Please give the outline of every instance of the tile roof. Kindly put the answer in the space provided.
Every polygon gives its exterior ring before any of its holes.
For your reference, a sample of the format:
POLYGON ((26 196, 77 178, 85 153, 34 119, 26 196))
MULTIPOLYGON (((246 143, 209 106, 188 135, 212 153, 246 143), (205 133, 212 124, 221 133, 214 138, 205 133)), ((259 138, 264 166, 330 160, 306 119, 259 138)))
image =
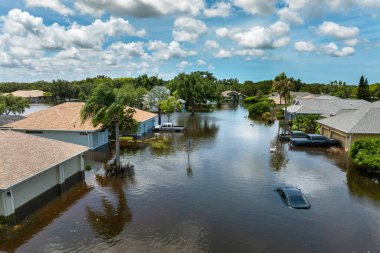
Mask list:
MULTIPOLYGON (((137 122, 141 123, 146 121, 157 116, 158 115, 150 112, 135 108, 131 108, 134 109, 136 111, 133 116, 133 117, 137 122)), ((127 107, 127 109, 129 108, 131 107, 127 107)))
POLYGON ((359 109, 351 112, 347 112, 333 117, 323 119, 318 121, 320 124, 334 128, 342 131, 346 133, 376 134, 380 134, 380 101, 370 104, 364 105, 359 109))
POLYGON ((88 150, 87 147, 59 141, 16 132, 12 131, 0 130, 0 189, 6 189, 37 174, 46 170, 88 150))
POLYGON ((45 109, 28 115, 25 119, 12 123, 3 126, 15 129, 32 130, 40 130, 63 131, 96 131, 101 129, 101 126, 94 127, 89 119, 82 124, 81 125, 80 112, 85 103, 81 102, 67 102, 62 104, 45 109))
POLYGON ((12 94, 14 96, 22 97, 26 98, 33 97, 43 97, 45 92, 38 90, 19 90, 11 93, 6 93, 8 94, 12 94))

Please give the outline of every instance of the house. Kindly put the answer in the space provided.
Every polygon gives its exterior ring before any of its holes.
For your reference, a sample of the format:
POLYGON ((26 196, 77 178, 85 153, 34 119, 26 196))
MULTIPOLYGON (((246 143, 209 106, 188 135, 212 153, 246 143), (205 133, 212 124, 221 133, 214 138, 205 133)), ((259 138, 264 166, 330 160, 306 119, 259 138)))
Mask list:
POLYGON ((363 106, 371 103, 365 100, 353 99, 342 99, 337 97, 324 95, 313 98, 303 98, 295 99, 294 104, 288 107, 287 108, 287 112, 285 116, 288 120, 292 120, 298 115, 306 115, 315 114, 319 115, 324 118, 333 116, 347 112, 355 110, 363 106))
POLYGON ((224 91, 222 92, 221 93, 221 97, 225 100, 233 101, 234 102, 238 102, 243 100, 246 96, 241 93, 234 91, 224 91))
POLYGON ((321 126, 321 134, 329 138, 337 139, 341 141, 343 147, 348 151, 356 141, 361 139, 368 138, 376 137, 380 138, 380 102, 374 102, 363 106, 357 110, 349 112, 328 118, 322 119, 318 121, 321 126))
POLYGON ((8 130, 0 131, 0 216, 5 217, 10 217, 14 216, 18 219, 22 218, 29 214, 52 196, 60 193, 82 179, 83 177, 84 162, 82 154, 88 150, 87 147, 40 137, 8 130))
POLYGON ((95 149, 108 143, 108 130, 103 128, 100 126, 94 127, 90 120, 85 121, 83 124, 81 123, 80 112, 84 105, 82 102, 67 102, 56 106, 27 115, 26 118, 3 126, 2 128, 7 128, 16 131, 35 135, 48 138, 72 143, 86 146, 91 149, 95 149))
MULTIPOLYGON (((292 100, 306 97, 309 98, 314 98, 316 97, 312 94, 308 92, 295 92, 291 91, 290 94, 292 100)), ((273 100, 276 105, 285 105, 285 100, 282 96, 281 99, 279 94, 277 94, 269 97, 268 98, 273 100)))
POLYGON ((157 115, 153 113, 139 109, 135 108, 132 108, 136 111, 135 112, 132 118, 138 122, 138 130, 134 135, 137 137, 141 137, 148 134, 148 133, 152 132, 155 126, 155 119, 157 115))
POLYGON ((0 115, 0 127, 17 121, 25 118, 24 116, 18 115, 0 115))
POLYGON ((45 102, 47 97, 45 92, 38 90, 20 90, 10 93, 5 93, 2 95, 11 95, 19 97, 22 97, 29 100, 30 103, 43 103, 45 102))

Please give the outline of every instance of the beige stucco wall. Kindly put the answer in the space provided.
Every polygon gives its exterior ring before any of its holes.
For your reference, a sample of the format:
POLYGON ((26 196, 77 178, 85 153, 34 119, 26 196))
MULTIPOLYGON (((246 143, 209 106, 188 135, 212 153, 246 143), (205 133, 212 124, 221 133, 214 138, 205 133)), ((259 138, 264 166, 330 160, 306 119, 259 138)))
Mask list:
POLYGON ((14 203, 14 207, 15 209, 19 207, 56 185, 59 184, 59 170, 58 165, 54 167, 18 184, 13 187, 14 203))
POLYGON ((351 146, 352 145, 358 140, 368 138, 380 138, 380 134, 371 134, 373 135, 367 134, 354 134, 352 137, 352 142, 351 146))
POLYGON ((333 128, 329 128, 326 126, 321 126, 321 134, 326 137, 331 138, 337 137, 333 135, 335 134, 342 135, 342 138, 347 138, 347 141, 340 140, 342 141, 342 147, 346 149, 347 150, 349 150, 356 141, 367 138, 380 138, 380 134, 353 134, 351 137, 351 144, 350 141, 349 134, 343 132, 339 130, 333 128))

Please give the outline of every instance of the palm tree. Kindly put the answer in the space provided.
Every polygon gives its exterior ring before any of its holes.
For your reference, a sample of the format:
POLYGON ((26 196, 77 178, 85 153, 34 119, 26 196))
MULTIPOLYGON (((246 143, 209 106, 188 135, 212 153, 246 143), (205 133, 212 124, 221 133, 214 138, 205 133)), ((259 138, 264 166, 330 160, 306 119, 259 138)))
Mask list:
POLYGON ((101 124, 105 127, 114 127, 115 133, 115 146, 116 151, 115 164, 117 169, 120 169, 120 125, 124 122, 126 117, 132 117, 134 113, 131 113, 126 110, 126 106, 130 105, 134 100, 134 94, 130 94, 126 93, 112 87, 110 83, 104 83, 97 86, 94 90, 84 106, 81 111, 81 118, 82 122, 83 122, 89 119, 91 120, 93 125, 96 126, 101 124))
POLYGON ((286 116, 287 112, 287 103, 289 102, 290 92, 294 87, 294 85, 292 81, 287 77, 285 73, 282 73, 275 77, 275 78, 272 85, 274 90, 278 92, 280 96, 281 97, 279 98, 284 97, 285 102, 284 121, 284 126, 286 129, 287 125, 287 120, 286 116))

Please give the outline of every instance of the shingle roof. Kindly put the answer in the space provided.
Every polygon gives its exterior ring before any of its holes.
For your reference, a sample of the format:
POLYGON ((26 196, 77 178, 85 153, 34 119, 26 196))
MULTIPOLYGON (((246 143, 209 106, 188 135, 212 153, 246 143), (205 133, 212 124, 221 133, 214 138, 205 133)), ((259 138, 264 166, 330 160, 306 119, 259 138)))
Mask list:
POLYGON ((317 114, 334 115, 338 114, 342 110, 351 110, 360 108, 362 106, 370 104, 371 103, 364 100, 350 99, 344 99, 333 97, 327 98, 325 95, 324 98, 318 97, 315 99, 298 99, 299 104, 290 106, 286 109, 291 113, 304 114, 317 114))
POLYGON ((24 116, 18 115, 0 115, 0 126, 2 126, 25 118, 24 116))
POLYGON ((51 107, 47 109, 36 112, 29 115, 24 119, 4 126, 15 129, 32 130, 40 130, 63 131, 96 131, 101 129, 101 126, 94 127, 90 120, 87 120, 81 125, 80 112, 85 103, 79 102, 68 102, 55 106, 51 107))
POLYGON ((14 96, 22 97, 27 98, 32 97, 42 97, 44 96, 44 92, 39 90, 20 90, 10 93, 6 93, 8 94, 12 94, 14 96))
MULTIPOLYGON (((158 115, 147 111, 146 111, 135 108, 131 108, 134 109, 136 111, 133 116, 133 117, 137 122, 141 123, 146 121, 157 116, 158 115)), ((127 109, 129 108, 128 106, 127 109)))
POLYGON ((13 185, 18 183, 65 161, 88 150, 87 147, 69 143, 49 139, 26 134, 19 133, 14 131, 4 131, 0 131, 0 189, 6 189, 13 185))
POLYGON ((357 110, 332 117, 323 119, 318 121, 321 124, 335 129, 340 130, 346 133, 351 133, 374 134, 380 134, 380 102, 376 102, 371 104, 366 105, 357 110))

